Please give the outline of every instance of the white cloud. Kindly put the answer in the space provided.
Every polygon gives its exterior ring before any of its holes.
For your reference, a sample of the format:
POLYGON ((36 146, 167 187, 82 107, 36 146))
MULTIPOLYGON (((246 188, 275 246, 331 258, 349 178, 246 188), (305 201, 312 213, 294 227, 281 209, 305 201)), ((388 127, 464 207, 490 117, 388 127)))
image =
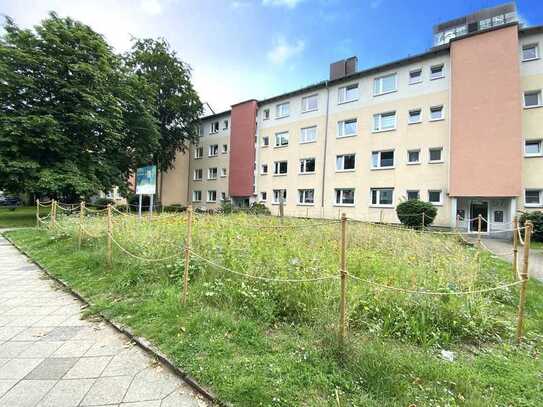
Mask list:
POLYGON ((268 60, 274 64, 279 65, 283 64, 288 60, 292 58, 297 56, 303 52, 305 48, 305 42, 302 40, 298 40, 293 43, 288 43, 284 37, 279 37, 275 42, 273 48, 267 52, 267 56, 268 60))
POLYGON ((140 6, 141 10, 147 14, 154 16, 161 14, 163 10, 161 2, 158 0, 141 0, 140 2, 140 6))
POLYGON ((280 6, 284 7, 291 8, 291 9, 295 7, 304 0, 262 0, 262 4, 265 6, 280 6))

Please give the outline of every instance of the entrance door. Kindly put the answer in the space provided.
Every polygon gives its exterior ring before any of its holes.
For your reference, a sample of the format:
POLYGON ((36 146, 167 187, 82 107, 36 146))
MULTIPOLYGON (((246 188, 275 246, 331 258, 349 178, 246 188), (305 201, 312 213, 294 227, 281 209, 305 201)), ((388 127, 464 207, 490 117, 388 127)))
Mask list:
POLYGON ((471 227, 471 231, 478 231, 478 217, 480 214, 483 218, 481 224, 481 231, 486 233, 487 229, 488 209, 488 202, 478 201, 472 201, 470 209, 471 227))

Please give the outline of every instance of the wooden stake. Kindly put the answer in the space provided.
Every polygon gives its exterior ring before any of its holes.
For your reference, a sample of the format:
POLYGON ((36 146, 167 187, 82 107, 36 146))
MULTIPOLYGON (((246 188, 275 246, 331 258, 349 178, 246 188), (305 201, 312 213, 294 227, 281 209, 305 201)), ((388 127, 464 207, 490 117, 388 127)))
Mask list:
POLYGON ((424 232, 425 228, 425 212, 423 212, 422 215, 422 229, 424 232))
POLYGON ((182 303, 186 304, 188 292, 189 269, 190 261, 190 249, 192 237, 192 205, 187 206, 187 233, 185 242, 184 255, 184 282, 182 299, 182 303))
POLYGON ((283 192, 282 190, 278 190, 280 191, 279 194, 279 213, 281 220, 282 221, 283 221, 284 213, 284 203, 283 192))
POLYGON ((78 246, 78 250, 82 249, 81 248, 82 241, 82 237, 83 231, 82 232, 85 207, 85 202, 81 200, 80 205, 79 224, 78 246))
POLYGON ((482 220, 482 216, 480 213, 478 216, 477 237, 477 242, 479 249, 482 245, 481 244, 481 238, 482 220))
POLYGON ((518 218, 516 215, 513 220, 513 253, 512 270, 513 276, 516 280, 518 277, 518 218))
POLYGON ((346 253, 346 228, 347 218, 344 212, 341 217, 341 242, 340 267, 341 265, 340 274, 341 287, 340 298, 340 318, 339 337, 341 345, 343 345, 346 335, 347 328, 346 327, 346 294, 347 276, 346 253))
POLYGON ((36 226, 39 227, 40 227, 40 200, 38 199, 36 199, 36 226))
POLYGON ((383 210, 380 210, 379 219, 379 223, 383 223, 383 210))
POLYGON ((52 201, 51 214, 51 224, 53 227, 56 226, 56 200, 53 199, 52 201))
POLYGON ((111 204, 107 204, 107 220, 108 224, 107 245, 107 265, 110 269, 112 265, 112 238, 113 228, 112 219, 111 204))
POLYGON ((532 225, 531 221, 527 220, 525 223, 524 255, 524 260, 523 269, 521 275, 521 281, 520 294, 518 310, 518 314, 516 336, 517 344, 521 343, 523 334, 524 326, 524 314, 526 298, 526 293, 528 281, 529 259, 530 245, 531 241, 532 225))

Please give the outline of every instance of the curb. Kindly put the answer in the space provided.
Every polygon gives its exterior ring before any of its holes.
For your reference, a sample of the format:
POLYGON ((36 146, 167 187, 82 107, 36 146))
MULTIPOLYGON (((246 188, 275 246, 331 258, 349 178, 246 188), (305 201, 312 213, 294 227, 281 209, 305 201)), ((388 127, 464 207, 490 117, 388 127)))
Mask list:
MULTIPOLYGON (((231 404, 220 401, 212 392, 201 385, 185 371, 178 367, 163 353, 156 348, 153 344, 143 337, 136 336, 132 330, 128 327, 120 324, 106 317, 101 313, 96 314, 117 331, 123 334, 145 351, 151 356, 157 359, 201 395, 206 399, 216 405, 228 407, 231 404)), ((92 305, 78 292, 72 288, 65 282, 54 275, 45 267, 35 260, 22 248, 11 239, 3 233, 0 234, 5 239, 31 262, 37 266, 46 276, 57 283, 64 289, 83 303, 88 306, 92 305)))

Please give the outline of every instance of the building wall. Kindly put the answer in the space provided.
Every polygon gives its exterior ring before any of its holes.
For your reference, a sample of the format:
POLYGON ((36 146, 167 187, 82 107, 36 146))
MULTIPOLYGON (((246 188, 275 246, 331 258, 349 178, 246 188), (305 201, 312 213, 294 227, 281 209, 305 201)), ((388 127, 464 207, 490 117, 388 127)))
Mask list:
MULTIPOLYGON (((178 152, 176 155, 176 159, 173 168, 163 174, 159 174, 159 178, 163 175, 162 190, 162 203, 165 205, 179 204, 183 205, 187 205, 188 189, 189 161, 189 157, 190 151, 188 150, 185 152, 178 152)), ((157 182, 160 187, 160 178, 157 182)))

